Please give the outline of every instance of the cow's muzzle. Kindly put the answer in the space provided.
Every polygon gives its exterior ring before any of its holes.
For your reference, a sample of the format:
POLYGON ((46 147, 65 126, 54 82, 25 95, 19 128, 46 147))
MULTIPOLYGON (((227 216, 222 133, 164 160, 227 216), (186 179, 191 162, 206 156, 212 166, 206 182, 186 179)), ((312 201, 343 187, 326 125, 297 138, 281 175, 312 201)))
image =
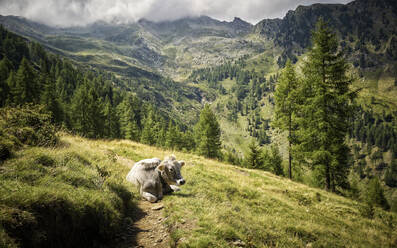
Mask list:
POLYGON ((184 185, 185 184, 185 180, 183 179, 179 179, 178 181, 177 179, 177 184, 180 185, 184 185))

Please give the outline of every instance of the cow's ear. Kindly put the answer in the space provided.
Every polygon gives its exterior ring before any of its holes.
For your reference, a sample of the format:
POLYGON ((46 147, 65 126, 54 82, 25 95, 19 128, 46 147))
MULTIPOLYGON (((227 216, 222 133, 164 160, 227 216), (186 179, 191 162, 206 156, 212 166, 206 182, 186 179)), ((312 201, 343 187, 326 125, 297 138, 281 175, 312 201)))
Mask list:
POLYGON ((181 166, 181 167, 185 165, 185 162, 183 161, 179 161, 179 162, 181 166))
POLYGON ((161 165, 157 166, 157 169, 160 171, 164 171, 165 167, 165 165, 163 164, 159 164, 161 165))

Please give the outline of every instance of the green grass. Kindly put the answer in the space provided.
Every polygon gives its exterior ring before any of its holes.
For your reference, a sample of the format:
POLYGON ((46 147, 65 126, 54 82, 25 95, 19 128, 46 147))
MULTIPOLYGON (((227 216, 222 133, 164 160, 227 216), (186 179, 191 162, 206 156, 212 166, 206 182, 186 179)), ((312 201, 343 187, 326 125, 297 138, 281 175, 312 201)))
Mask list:
POLYGON ((353 83, 353 87, 356 88, 361 89, 358 100, 359 104, 374 111, 376 113, 380 114, 393 112, 397 107, 397 86, 394 85, 395 77, 381 69, 378 69, 374 71, 367 71, 364 75, 364 77, 357 80, 353 83))
MULTIPOLYGON (((126 166, 116 161, 116 155, 136 161, 146 158, 157 157, 162 158, 172 153, 178 158, 187 161, 182 173, 187 182, 180 192, 166 196, 163 201, 166 224, 170 231, 171 245, 181 247, 232 247, 234 242, 241 240, 248 247, 304 247, 310 244, 314 247, 386 247, 396 245, 397 235, 393 230, 397 225, 397 215, 376 208, 373 220, 363 217, 364 206, 355 201, 278 177, 266 172, 246 169, 228 165, 191 154, 163 150, 125 140, 90 140, 63 134, 60 138, 62 145, 54 149, 48 148, 29 148, 17 153, 15 157, 0 166, 1 172, 0 200, 1 208, 0 220, 3 226, 13 227, 25 231, 32 227, 37 228, 34 236, 25 238, 40 240, 40 235, 48 228, 53 228, 52 223, 40 222, 37 213, 58 218, 59 223, 67 222, 69 226, 61 229, 65 234, 70 234, 72 228, 84 227, 85 233, 98 228, 103 235, 94 242, 102 242, 101 238, 110 240, 116 232, 121 232, 122 218, 134 212, 134 198, 137 194, 136 189, 124 180, 130 166, 126 166)), ((5 232, 0 230, 0 239, 8 243, 7 239, 17 241, 5 232)), ((56 238, 66 238, 57 234, 56 238)))
MULTIPOLYGON (((195 155, 175 152, 177 158, 185 160, 187 165, 183 168, 182 173, 187 181, 180 192, 164 197, 165 209, 164 213, 167 220, 167 225, 171 231, 172 245, 177 245, 181 247, 228 247, 238 240, 243 241, 247 247, 304 247, 310 243, 315 247, 387 247, 397 242, 397 236, 392 228, 397 226, 397 215, 376 208, 374 218, 370 219, 363 217, 365 207, 357 202, 319 189, 315 189, 262 171, 244 169, 205 159, 195 155), (389 220, 392 215, 393 221, 389 220)), ((143 158, 154 157, 161 158, 173 152, 145 146, 128 141, 115 141, 106 144, 106 148, 135 161, 143 158)))
POLYGON ((122 165, 115 163, 114 153, 104 150, 97 150, 85 145, 85 140, 74 137, 71 144, 64 136, 57 148, 42 148, 34 147, 15 152, 14 157, 0 164, 0 243, 7 246, 36 247, 80 247, 85 246, 89 247, 103 245, 108 246, 115 242, 123 231, 123 226, 135 212, 134 196, 131 192, 132 186, 125 181, 125 176, 129 169, 122 165))

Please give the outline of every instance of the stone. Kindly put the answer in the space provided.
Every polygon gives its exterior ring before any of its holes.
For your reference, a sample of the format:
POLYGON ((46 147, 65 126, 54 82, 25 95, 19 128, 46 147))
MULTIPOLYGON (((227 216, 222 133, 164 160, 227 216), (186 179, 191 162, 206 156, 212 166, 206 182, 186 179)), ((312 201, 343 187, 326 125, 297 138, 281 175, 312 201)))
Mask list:
POLYGON ((160 205, 153 206, 151 209, 156 211, 160 210, 164 208, 164 205, 162 204, 158 204, 160 205))

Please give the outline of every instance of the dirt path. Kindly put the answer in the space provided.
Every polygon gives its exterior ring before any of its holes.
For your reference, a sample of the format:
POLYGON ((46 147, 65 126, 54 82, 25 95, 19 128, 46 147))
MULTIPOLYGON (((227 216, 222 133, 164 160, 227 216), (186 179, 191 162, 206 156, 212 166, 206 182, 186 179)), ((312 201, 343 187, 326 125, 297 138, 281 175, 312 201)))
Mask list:
MULTIPOLYGON (((129 228, 129 238, 124 241, 124 245, 121 247, 128 247, 145 248, 156 247, 162 248, 169 247, 170 245, 168 232, 164 224, 164 218, 162 213, 163 209, 163 205, 161 202, 154 204, 144 200, 139 200, 137 206, 139 210, 134 214, 133 218, 133 222, 129 228)), ((121 156, 116 155, 117 162, 130 168, 131 168, 134 163, 134 161, 121 156)))
POLYGON ((164 219, 162 213, 163 204, 159 203, 153 204, 146 201, 140 200, 138 206, 142 211, 134 220, 133 229, 136 235, 135 239, 136 243, 132 247, 146 248, 149 247, 169 247, 169 236, 166 228, 164 224, 164 219))

